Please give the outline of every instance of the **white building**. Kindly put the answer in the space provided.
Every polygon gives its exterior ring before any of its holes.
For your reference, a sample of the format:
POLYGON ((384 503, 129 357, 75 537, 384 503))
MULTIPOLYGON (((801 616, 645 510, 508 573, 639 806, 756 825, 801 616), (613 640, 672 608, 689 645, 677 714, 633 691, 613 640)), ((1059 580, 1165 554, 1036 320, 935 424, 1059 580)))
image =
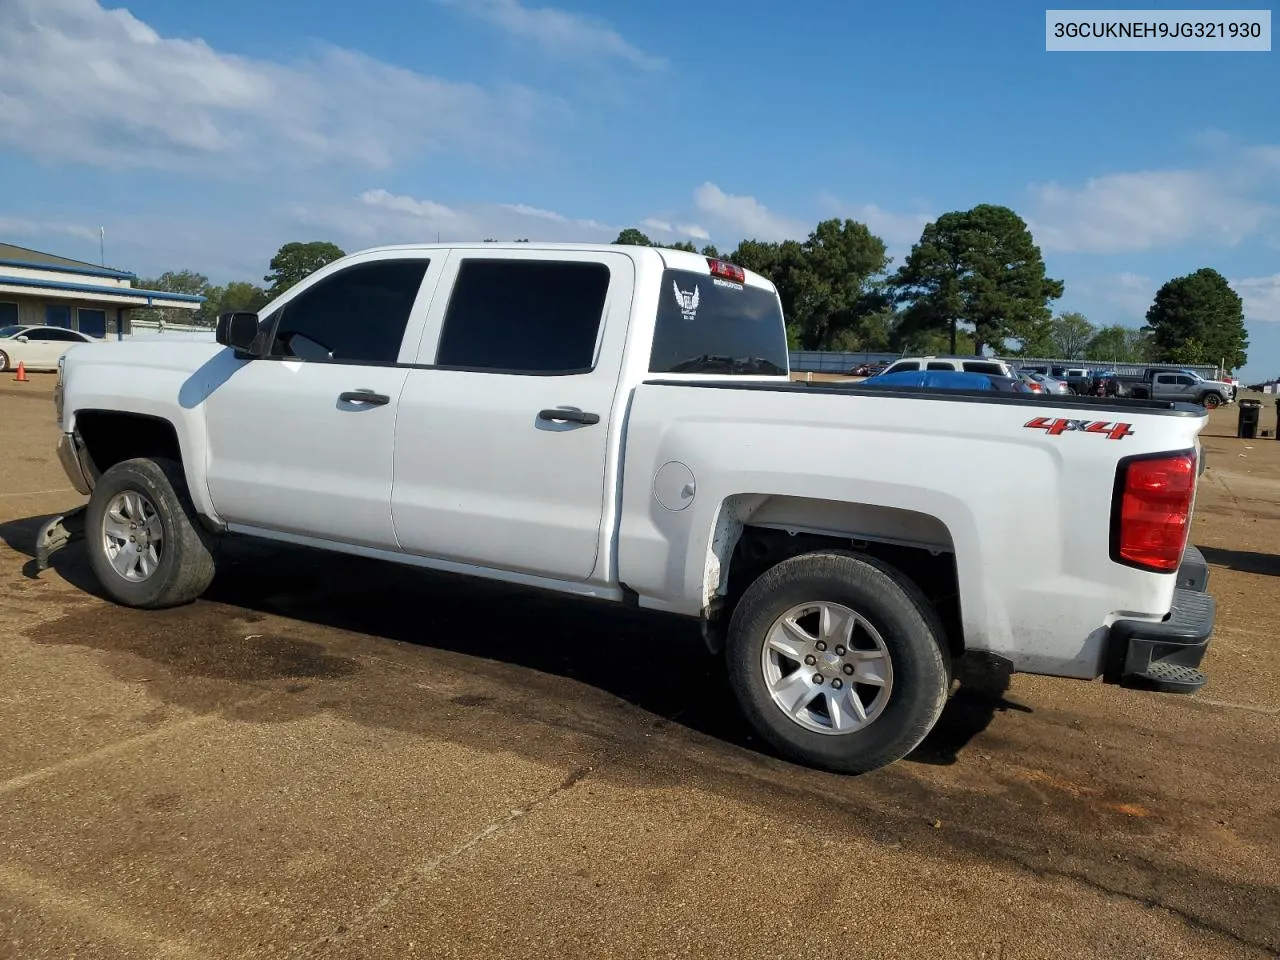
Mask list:
POLYGON ((48 325, 78 330, 97 337, 114 337, 131 333, 130 310, 155 306, 194 311, 203 303, 204 297, 135 288, 136 275, 0 242, 0 327, 12 325, 48 325))

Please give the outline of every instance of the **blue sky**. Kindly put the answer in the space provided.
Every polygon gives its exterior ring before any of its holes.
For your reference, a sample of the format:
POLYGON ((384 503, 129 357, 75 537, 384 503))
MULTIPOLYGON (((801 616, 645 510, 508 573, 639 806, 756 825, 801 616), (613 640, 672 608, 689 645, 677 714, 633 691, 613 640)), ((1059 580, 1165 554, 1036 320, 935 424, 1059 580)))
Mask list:
POLYGON ((123 8, 88 0, 3 0, 0 23, 0 238, 97 262, 99 224, 106 227, 108 262, 145 275, 191 267, 216 280, 261 279, 272 251, 290 239, 332 239, 348 250, 406 240, 505 238, 606 241, 633 224, 658 240, 709 239, 726 249, 743 237, 803 237, 820 218, 845 215, 869 223, 899 261, 928 219, 982 202, 1007 203, 1028 221, 1066 295, 1055 308, 1081 310, 1097 323, 1139 323, 1159 283, 1205 265, 1221 270, 1245 299, 1251 340, 1247 377, 1280 375, 1280 55, 1273 53, 1046 53, 1044 8, 1021 3, 871 5, 819 0, 790 4, 589 3, 569 0, 310 0, 249 1, 135 0, 123 8))

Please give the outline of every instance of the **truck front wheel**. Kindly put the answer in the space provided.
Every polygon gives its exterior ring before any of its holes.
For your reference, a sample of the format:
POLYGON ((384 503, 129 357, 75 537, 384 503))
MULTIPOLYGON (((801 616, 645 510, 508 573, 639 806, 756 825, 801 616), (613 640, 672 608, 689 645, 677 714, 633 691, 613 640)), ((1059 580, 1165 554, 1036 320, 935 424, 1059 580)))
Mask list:
POLYGON ((950 685, 950 664, 939 619, 919 589, 893 568, 871 557, 842 551, 823 551, 790 558, 764 572, 744 593, 731 618, 726 647, 730 682, 742 709, 758 734, 789 759, 839 773, 863 773, 889 764, 912 752, 930 731, 944 708, 950 685))
POLYGON ((103 473, 94 487, 85 515, 85 536, 93 571, 107 594, 121 605, 143 608, 172 607, 191 602, 202 594, 214 578, 213 536, 202 528, 189 496, 181 465, 167 458, 138 458, 117 463, 103 473))
POLYGON ((1217 393, 1207 392, 1200 399, 1201 405, 1210 410, 1215 409, 1221 405, 1221 398, 1217 393))

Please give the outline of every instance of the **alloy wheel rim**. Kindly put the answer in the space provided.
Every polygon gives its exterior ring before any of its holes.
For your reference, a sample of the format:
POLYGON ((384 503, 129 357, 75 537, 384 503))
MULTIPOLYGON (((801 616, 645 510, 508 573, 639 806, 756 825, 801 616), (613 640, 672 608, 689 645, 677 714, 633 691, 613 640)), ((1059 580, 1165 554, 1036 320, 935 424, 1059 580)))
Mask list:
POLYGON ((129 582, 144 582, 152 576, 158 567, 164 548, 164 528, 154 504, 142 493, 130 490, 115 494, 107 504, 102 523, 102 538, 105 555, 115 572, 129 582))
POLYGON ((776 619, 768 630, 760 653, 764 681, 774 704, 790 720, 810 732, 836 736, 858 733, 881 716, 891 697, 894 678, 892 659, 881 634, 865 617, 845 605, 824 601, 812 601, 793 606, 776 619))

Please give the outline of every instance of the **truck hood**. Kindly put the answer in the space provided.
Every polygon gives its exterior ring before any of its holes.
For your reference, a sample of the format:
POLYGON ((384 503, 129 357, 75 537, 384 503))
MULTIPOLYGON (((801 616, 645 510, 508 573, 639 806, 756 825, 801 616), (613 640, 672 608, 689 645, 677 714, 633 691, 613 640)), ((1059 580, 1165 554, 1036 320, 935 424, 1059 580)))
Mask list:
POLYGON ((67 371, 86 365, 104 365, 151 368, 156 367, 190 372, 194 372, 219 353, 230 349, 217 343, 212 335, 175 333, 136 337, 75 345, 63 354, 67 371))

